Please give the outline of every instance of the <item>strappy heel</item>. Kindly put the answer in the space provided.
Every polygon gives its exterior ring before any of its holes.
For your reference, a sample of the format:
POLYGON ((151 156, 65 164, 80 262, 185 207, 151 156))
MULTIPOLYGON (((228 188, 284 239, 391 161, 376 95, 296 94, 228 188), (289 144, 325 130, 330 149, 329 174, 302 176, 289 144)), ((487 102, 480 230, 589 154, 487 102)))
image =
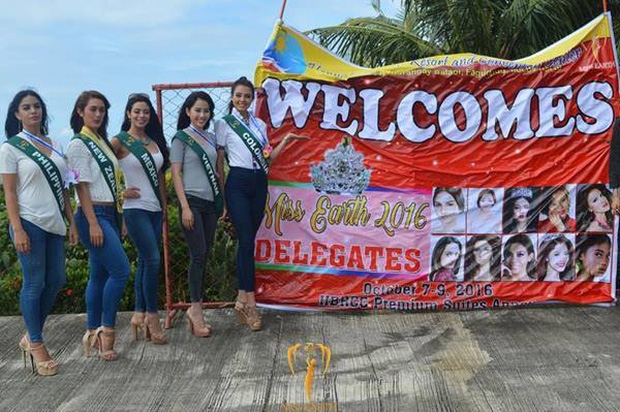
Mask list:
POLYGON ((132 337, 134 341, 140 340, 140 332, 144 332, 146 340, 145 319, 145 314, 138 312, 134 312, 131 319, 132 337))
POLYGON ((115 361, 117 358, 117 354, 115 350, 111 349, 104 349, 103 338, 112 338, 112 347, 114 346, 115 330, 107 330, 101 325, 95 332, 95 341, 98 351, 98 357, 106 361, 115 361))
POLYGON ((41 376, 53 376, 57 374, 58 363, 52 359, 45 361, 36 362, 34 359, 33 353, 38 351, 45 350, 45 346, 41 343, 39 346, 33 347, 27 339, 22 338, 19 344, 24 362, 24 367, 28 366, 26 362, 27 355, 29 355, 33 374, 34 372, 41 376))
POLYGON ((247 317, 247 324, 252 331, 260 331, 262 327, 262 321, 261 316, 256 306, 246 306, 245 313, 247 317))
POLYGON ((211 333, 211 329, 210 325, 205 324, 202 316, 202 312, 201 310, 200 318, 195 320, 191 318, 191 310, 187 310, 188 327, 190 332, 193 336, 205 338, 205 337, 209 337, 211 333))
POLYGON ((243 325, 247 325, 248 323, 246 311, 246 307, 245 303, 237 300, 235 303, 234 309, 236 313, 239 323, 243 325))
POLYGON ((159 317, 156 313, 152 317, 147 314, 144 323, 145 339, 151 341, 155 344, 167 344, 167 339, 165 334, 161 328, 159 321, 159 317))
POLYGON ((85 357, 90 357, 93 355, 92 352, 94 348, 96 341, 96 335, 94 330, 87 330, 84 335, 82 339, 82 345, 83 353, 85 357))

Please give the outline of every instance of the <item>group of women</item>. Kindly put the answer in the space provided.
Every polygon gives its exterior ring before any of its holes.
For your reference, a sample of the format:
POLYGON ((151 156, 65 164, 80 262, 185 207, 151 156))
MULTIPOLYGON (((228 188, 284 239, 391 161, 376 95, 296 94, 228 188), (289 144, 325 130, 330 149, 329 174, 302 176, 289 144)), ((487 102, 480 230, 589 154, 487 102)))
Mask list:
POLYGON ((89 278, 86 290, 87 326, 82 342, 85 357, 95 354, 110 362, 118 357, 114 349, 117 308, 130 275, 130 263, 122 245, 121 235, 127 233, 139 252, 135 279, 135 310, 131 322, 134 340, 143 336, 155 344, 168 343, 158 316, 157 298, 163 214, 166 209, 165 172, 171 166, 175 191, 178 198, 183 232, 189 248, 190 262, 188 275, 191 303, 187 316, 190 331, 196 337, 208 337, 213 328, 205 323, 202 310, 205 267, 219 217, 229 214, 238 236, 237 269, 239 287, 235 310, 241 323, 256 331, 262 328, 254 294, 254 240, 265 210, 268 166, 290 140, 304 137, 289 133, 274 149, 270 146, 265 123, 253 116, 249 109, 254 96, 254 86, 243 76, 232 85, 229 114, 215 123, 215 134, 208 131, 215 108, 211 96, 201 91, 190 93, 179 112, 178 128, 169 151, 159 119, 147 94, 131 94, 128 99, 120 132, 108 138, 108 112, 110 104, 104 95, 96 91, 84 91, 77 99, 69 121, 74 132, 65 154, 57 142, 48 136, 48 113, 43 99, 33 90, 20 91, 9 105, 5 128, 7 141, 0 149, 0 169, 3 179, 10 231, 23 272, 20 306, 27 332, 19 343, 25 359, 29 354, 34 371, 41 375, 55 375, 58 367, 44 344, 43 327, 57 294, 66 282, 65 257, 66 218, 69 244, 76 245, 79 239, 89 252, 89 278), (71 184, 75 187, 77 211, 73 213, 68 193, 71 184), (224 172, 224 158, 230 166, 227 179, 224 172))

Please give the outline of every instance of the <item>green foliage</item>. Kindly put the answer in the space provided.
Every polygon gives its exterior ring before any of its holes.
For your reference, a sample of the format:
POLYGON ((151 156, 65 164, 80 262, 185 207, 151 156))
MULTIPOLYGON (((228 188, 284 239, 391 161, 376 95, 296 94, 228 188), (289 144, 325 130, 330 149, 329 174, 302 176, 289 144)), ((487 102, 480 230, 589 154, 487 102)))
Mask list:
MULTIPOLYGON (((378 16, 353 18, 336 26, 319 28, 308 32, 322 44, 353 63, 368 67, 374 67, 403 62, 436 55, 469 52, 512 60, 528 56, 546 47, 574 31, 602 13, 602 0, 400 0, 400 12, 394 17, 388 17, 383 14, 378 0, 374 0, 373 4, 378 16)), ((615 17, 620 14, 620 0, 609 0, 609 9, 615 17)), ((620 22, 614 25, 614 31, 619 34, 620 22)))
MULTIPOLYGON (((222 222, 217 229, 211 255, 206 268, 205 297, 206 301, 232 301, 236 295, 235 259, 236 241, 230 222, 222 222)), ((0 252, 0 315, 19 315, 19 295, 22 281, 21 270, 16 254, 8 233, 8 218, 4 201, 0 201, 0 244, 6 246, 0 252)), ((173 287, 173 301, 189 300, 189 293, 186 276, 187 268, 189 262, 187 246, 182 234, 177 203, 171 180, 167 178, 166 185, 170 201, 167 209, 168 215, 170 268, 173 287)), ((67 283, 58 295, 54 309, 54 313, 82 313, 86 311, 84 298, 88 279, 88 252, 81 244, 75 247, 67 247, 66 263, 67 283)), ((124 246, 132 267, 130 278, 119 306, 120 311, 131 311, 134 307, 134 278, 137 262, 137 251, 128 237, 124 241, 124 246)), ((162 263, 159 282, 159 308, 165 308, 165 289, 163 255, 162 250, 162 263)), ((4 192, 0 185, 0 199, 4 199, 4 192)))

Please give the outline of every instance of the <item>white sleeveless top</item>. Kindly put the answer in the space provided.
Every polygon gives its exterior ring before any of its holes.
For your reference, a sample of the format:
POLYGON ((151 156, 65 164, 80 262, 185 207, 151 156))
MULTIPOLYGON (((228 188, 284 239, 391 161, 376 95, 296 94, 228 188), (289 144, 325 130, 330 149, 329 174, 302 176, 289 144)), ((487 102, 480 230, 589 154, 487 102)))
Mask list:
MULTIPOLYGON (((135 199, 125 198, 123 206, 123 209, 139 209, 154 212, 158 212, 162 211, 160 204, 147 175, 142 165, 133 153, 129 152, 127 156, 118 160, 123 171, 125 179, 125 188, 136 187, 140 189, 140 198, 135 199)), ((157 153, 150 153, 154 161, 158 173, 163 165, 163 156, 159 150, 157 153)), ((160 185, 166 183, 160 181, 160 185)))

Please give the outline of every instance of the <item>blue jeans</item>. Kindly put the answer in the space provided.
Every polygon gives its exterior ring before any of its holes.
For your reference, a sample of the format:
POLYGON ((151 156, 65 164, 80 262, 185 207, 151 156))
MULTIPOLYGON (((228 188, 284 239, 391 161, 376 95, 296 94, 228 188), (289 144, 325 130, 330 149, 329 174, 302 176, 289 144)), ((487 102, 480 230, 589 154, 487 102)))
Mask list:
POLYGON ((236 258, 239 289, 248 292, 254 292, 255 268, 254 254, 255 250, 255 238, 264 216, 267 192, 267 175, 261 170, 254 170, 232 167, 227 178, 225 194, 227 207, 238 238, 237 258, 236 258))
POLYGON ((125 209, 123 214, 128 234, 138 250, 138 262, 134 285, 135 291, 135 312, 141 312, 158 313, 158 279, 160 271, 160 245, 162 234, 162 228, 163 216, 162 212, 153 212, 140 209, 125 209))
POLYGON ((75 216, 79 236, 80 240, 89 252, 89 279, 86 290, 87 329, 95 329, 102 325, 108 327, 115 326, 118 305, 122 297, 130 272, 130 264, 121 242, 117 219, 117 214, 115 206, 106 206, 94 205, 93 209, 104 236, 104 241, 101 247, 94 247, 90 241, 89 223, 80 206, 75 216))
MULTIPOLYGON (((43 342, 42 331, 46 318, 51 311, 57 294, 66 282, 65 249, 65 241, 64 236, 53 234, 42 229, 36 225, 20 218, 23 229, 29 237, 30 245, 29 253, 17 253, 18 259, 22 268, 23 279, 20 297, 20 307, 27 330, 30 342, 36 343, 43 342)), ((9 234, 14 242, 14 230, 9 226, 9 234)))

